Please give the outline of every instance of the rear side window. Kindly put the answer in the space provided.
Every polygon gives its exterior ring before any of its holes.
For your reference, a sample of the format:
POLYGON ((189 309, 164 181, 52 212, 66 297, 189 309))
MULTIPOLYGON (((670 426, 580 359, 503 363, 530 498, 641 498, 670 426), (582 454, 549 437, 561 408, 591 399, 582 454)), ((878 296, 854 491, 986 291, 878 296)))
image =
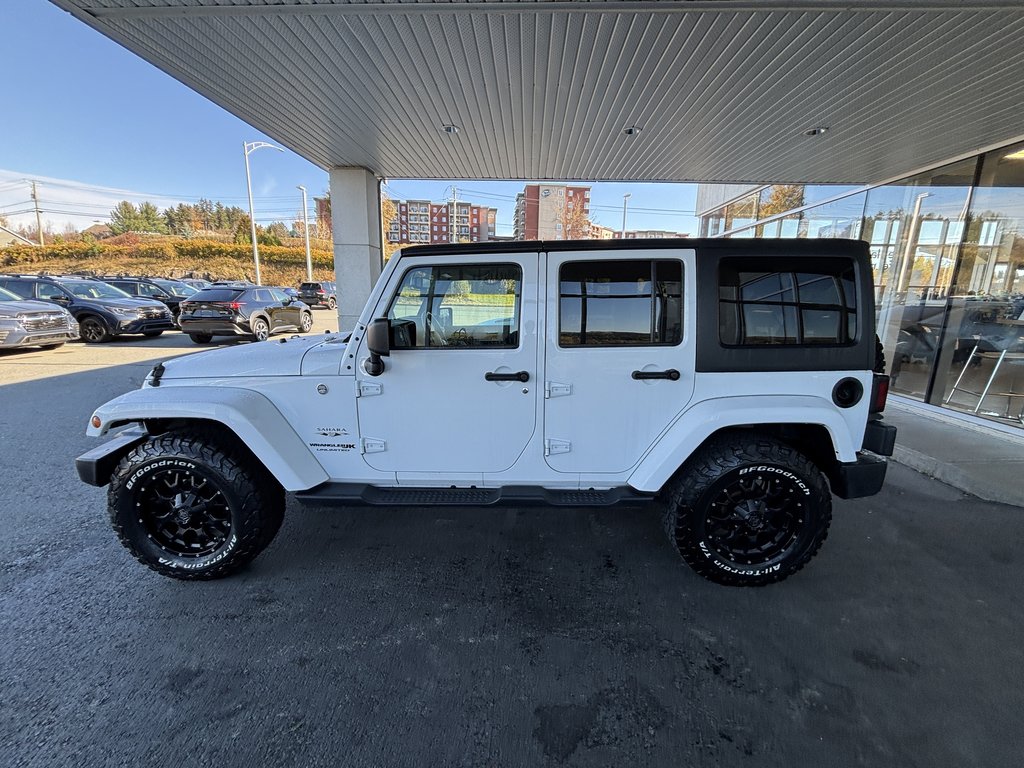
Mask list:
POLYGON ((794 270, 765 271, 765 259, 726 258, 721 260, 719 287, 719 331, 721 343, 726 346, 754 346, 771 345, 794 346, 823 345, 850 345, 857 339, 857 305, 853 263, 844 259, 820 259, 794 270))
POLYGON ((203 301, 210 302, 230 302, 236 300, 243 292, 243 290, 216 288, 206 289, 201 290, 192 296, 189 300, 199 302, 203 301))
POLYGON ((631 260, 627 261, 585 261, 564 263, 560 270, 559 309, 559 343, 561 347, 677 345, 682 339, 682 262, 674 260, 631 260))

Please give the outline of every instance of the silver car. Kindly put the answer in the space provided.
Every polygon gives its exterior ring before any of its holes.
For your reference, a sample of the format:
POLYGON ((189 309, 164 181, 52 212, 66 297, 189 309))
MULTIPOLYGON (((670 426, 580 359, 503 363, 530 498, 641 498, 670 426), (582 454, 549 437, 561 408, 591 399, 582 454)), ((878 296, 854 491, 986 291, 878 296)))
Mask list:
POLYGON ((0 287, 0 350, 28 346, 39 346, 45 348, 59 347, 66 342, 79 338, 79 325, 68 311, 51 303, 24 299, 8 290, 0 287))

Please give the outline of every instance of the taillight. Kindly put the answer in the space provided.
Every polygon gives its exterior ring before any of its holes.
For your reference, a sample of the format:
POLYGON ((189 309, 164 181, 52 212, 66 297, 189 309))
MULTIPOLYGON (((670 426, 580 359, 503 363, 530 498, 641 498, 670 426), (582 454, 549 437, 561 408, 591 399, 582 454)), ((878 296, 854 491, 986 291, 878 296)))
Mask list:
POLYGON ((235 301, 230 302, 211 302, 211 305, 216 306, 228 308, 237 312, 241 309, 242 303, 235 301))
POLYGON ((870 407, 870 413, 881 413, 885 408, 889 389, 890 379, 889 375, 879 374, 874 374, 870 407))

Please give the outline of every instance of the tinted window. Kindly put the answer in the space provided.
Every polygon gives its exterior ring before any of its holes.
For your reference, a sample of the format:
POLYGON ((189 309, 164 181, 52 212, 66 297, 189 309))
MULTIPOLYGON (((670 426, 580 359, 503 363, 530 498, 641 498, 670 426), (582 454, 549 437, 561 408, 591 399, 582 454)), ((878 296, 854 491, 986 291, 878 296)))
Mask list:
POLYGON ((152 283, 138 283, 138 294, 151 297, 159 297, 166 296, 168 293, 157 285, 152 283))
POLYGON ((25 298, 33 298, 32 283, 28 282, 13 280, 8 280, 3 282, 2 285, 10 291, 20 297, 25 298))
POLYGON ((268 289, 274 301, 280 302, 284 302, 290 299, 284 291, 274 288, 276 289, 268 289))
POLYGON ((5 301, 20 300, 24 298, 4 288, 0 287, 0 301, 5 301))
POLYGON ((767 272, 763 270, 764 262, 745 259, 723 259, 720 267, 719 308, 720 339, 723 344, 733 346, 760 345, 781 345, 850 344, 856 340, 856 295, 853 266, 849 261, 840 259, 814 260, 814 267, 791 271, 767 272))
POLYGON ((238 298, 243 292, 243 290, 218 288, 210 288, 199 291, 190 298, 190 301, 223 302, 231 302, 238 298))
POLYGON ((409 270, 404 277, 387 315, 392 322, 395 349, 426 348, 513 348, 518 346, 521 282, 521 268, 514 264, 419 267, 409 270))
POLYGON ((66 298, 66 293, 58 286, 51 283, 38 283, 36 289, 38 297, 43 299, 66 298))
POLYGON ((619 346, 676 345, 682 340, 682 263, 674 260, 568 262, 562 265, 560 272, 559 307, 559 344, 564 347, 583 346, 619 346))
POLYGON ((88 299, 116 299, 131 297, 128 293, 112 285, 96 280, 84 281, 62 281, 62 286, 76 296, 88 299))

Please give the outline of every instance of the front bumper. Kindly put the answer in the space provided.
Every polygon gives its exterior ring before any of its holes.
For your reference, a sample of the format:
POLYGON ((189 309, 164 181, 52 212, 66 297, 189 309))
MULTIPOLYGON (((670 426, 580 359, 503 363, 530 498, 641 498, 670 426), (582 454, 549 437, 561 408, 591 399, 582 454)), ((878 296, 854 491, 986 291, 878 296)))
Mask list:
POLYGON ((79 338, 78 322, 74 322, 67 328, 36 331, 28 331, 18 328, 0 328, 0 349, 10 349, 22 347, 39 346, 62 343, 75 340, 79 338))
POLYGON ((143 333, 153 331, 161 331, 172 330, 176 327, 172 318, 170 316, 163 318, 145 318, 133 319, 129 318, 120 320, 114 331, 119 334, 128 334, 143 333))
POLYGON ((75 461, 76 469, 81 480, 88 484, 96 486, 103 486, 109 483, 111 475, 121 459, 137 445, 149 436, 143 428, 133 428, 122 432, 112 439, 78 457, 75 461))

